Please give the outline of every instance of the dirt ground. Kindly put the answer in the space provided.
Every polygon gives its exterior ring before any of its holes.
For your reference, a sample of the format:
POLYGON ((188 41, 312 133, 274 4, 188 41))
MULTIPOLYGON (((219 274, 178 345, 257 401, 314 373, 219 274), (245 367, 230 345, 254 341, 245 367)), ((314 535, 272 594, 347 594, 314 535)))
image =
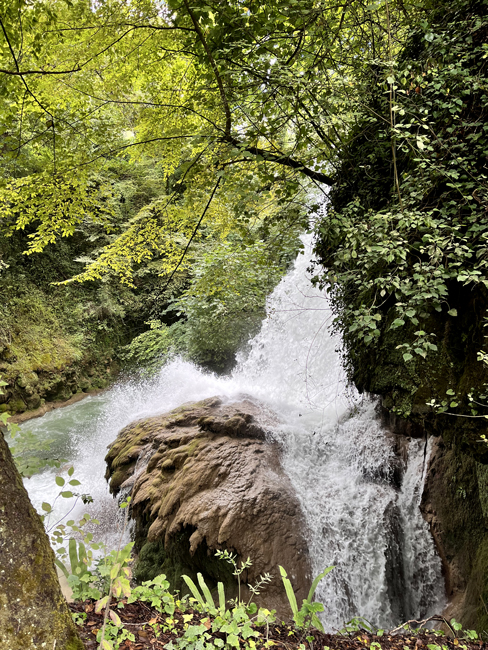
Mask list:
MULTIPOLYGON (((479 640, 469 641, 424 631, 415 634, 400 630, 385 632, 380 636, 362 630, 341 634, 327 634, 316 631, 305 633, 291 625, 273 623, 269 625, 269 630, 260 626, 261 638, 255 639, 257 650, 264 649, 266 640, 273 642, 267 645, 275 650, 296 650, 302 642, 306 648, 312 650, 353 650, 366 649, 371 650, 453 650, 488 650, 488 643, 479 640)), ((209 616, 190 609, 182 613, 177 611, 173 616, 174 627, 171 632, 164 631, 166 615, 160 613, 143 602, 134 602, 121 608, 113 607, 123 623, 124 628, 132 634, 134 639, 125 639, 120 646, 120 650, 156 650, 162 648, 172 640, 176 646, 176 639, 182 636, 191 614, 191 625, 197 625, 209 616)), ((95 613, 94 603, 90 601, 82 603, 71 603, 70 608, 74 613, 86 614, 86 618, 78 629, 86 650, 95 650, 98 646, 96 637, 103 624, 103 612, 99 614, 95 613)), ((225 639, 225 635, 218 632, 211 634, 214 639, 225 639)), ((210 621, 206 623, 210 629, 210 621)))

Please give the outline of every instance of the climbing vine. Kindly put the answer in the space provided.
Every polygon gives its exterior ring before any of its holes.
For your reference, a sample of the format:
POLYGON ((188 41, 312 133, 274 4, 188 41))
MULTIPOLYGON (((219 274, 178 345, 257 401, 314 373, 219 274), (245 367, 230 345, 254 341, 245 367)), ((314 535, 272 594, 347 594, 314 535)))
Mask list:
POLYGON ((379 350, 386 336, 395 341, 404 363, 412 365, 438 352, 443 334, 436 325, 440 314, 447 324, 478 308, 483 314, 488 298, 487 213, 488 208, 487 41, 486 2, 462 2, 453 3, 448 14, 441 4, 429 20, 424 20, 412 29, 406 44, 393 61, 373 61, 367 79, 369 95, 361 108, 362 114, 337 177, 338 183, 331 193, 327 213, 317 228, 319 257, 327 270, 318 273, 315 281, 328 286, 337 314, 336 325, 344 332, 352 375, 359 358, 379 350), (395 142, 399 182, 396 186, 390 143, 395 142), (389 118, 389 95, 391 88, 394 92, 394 124, 389 118))

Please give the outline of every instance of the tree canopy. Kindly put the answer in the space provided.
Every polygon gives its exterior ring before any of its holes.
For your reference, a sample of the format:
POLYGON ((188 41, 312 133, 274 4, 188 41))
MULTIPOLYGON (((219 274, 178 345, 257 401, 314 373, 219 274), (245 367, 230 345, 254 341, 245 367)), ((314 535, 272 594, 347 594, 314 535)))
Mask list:
POLYGON ((82 281, 115 278, 132 287, 141 269, 155 263, 165 288, 195 263, 199 241, 227 242, 229 254, 259 242, 275 226, 281 235, 291 227, 304 228, 332 187, 332 204, 317 231, 321 260, 330 269, 319 278, 334 290, 341 328, 369 350, 378 345, 384 322, 389 331, 412 323, 412 333, 405 327, 404 363, 437 351, 434 329, 426 324, 432 308, 456 318, 448 284, 485 284, 482 214, 486 208, 486 173, 483 166, 486 44, 485 1, 456 0, 448 6, 438 0, 330 2, 302 0, 275 2, 117 0, 44 2, 19 0, 1 5, 0 89, 6 102, 0 116, 5 168, 0 194, 2 232, 28 231, 27 255, 43 250, 59 237, 70 236, 87 220, 106 232, 106 239, 73 279, 82 281), (121 218, 113 165, 152 159, 159 189, 125 220, 121 218))
POLYGON ((318 187, 321 193, 333 183, 334 172, 364 104, 365 72, 375 60, 383 77, 408 25, 429 8, 405 3, 311 3, 307 1, 258 3, 222 2, 213 3, 111 2, 27 2, 6 2, 2 10, 1 91, 7 100, 2 114, 3 154, 7 169, 1 195, 3 225, 13 229, 32 228, 28 252, 40 251, 57 237, 70 235, 86 216, 110 229, 110 186, 92 181, 117 155, 134 159, 146 154, 157 158, 167 188, 157 201, 144 207, 80 277, 93 278, 110 271, 130 284, 132 266, 160 256, 165 258, 164 271, 171 274, 179 264, 185 243, 198 235, 202 221, 220 231, 233 221, 249 219, 262 209, 263 193, 272 194, 275 209, 303 199, 302 188, 318 187))

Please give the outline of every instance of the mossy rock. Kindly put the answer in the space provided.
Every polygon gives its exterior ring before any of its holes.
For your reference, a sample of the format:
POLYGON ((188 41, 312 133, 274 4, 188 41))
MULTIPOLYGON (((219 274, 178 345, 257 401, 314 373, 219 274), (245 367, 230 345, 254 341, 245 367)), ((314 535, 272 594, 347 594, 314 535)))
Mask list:
POLYGON ((147 542, 142 546, 134 567, 134 578, 139 582, 154 579, 157 575, 164 574, 170 583, 170 589, 177 591, 183 596, 190 593, 182 576, 187 574, 195 583, 197 580, 197 573, 202 573, 206 583, 212 591, 220 580, 224 585, 226 596, 229 600, 237 595, 237 584, 231 565, 224 561, 219 559, 207 547, 203 542, 192 556, 189 552, 189 540, 194 530, 184 529, 172 542, 167 550, 161 541, 147 542))
POLYGON ((21 413, 27 410, 27 406, 26 404, 22 399, 18 398, 19 399, 14 399, 10 400, 7 404, 7 410, 12 413, 21 413))
POLYGON ((453 613, 466 629, 475 629, 479 632, 488 629, 488 617, 484 603, 488 603, 488 467, 475 461, 470 455, 463 453, 460 447, 440 441, 429 464, 427 479, 421 507, 430 525, 446 571, 446 584, 449 598, 453 600, 453 613))
POLYGON ((486 632, 488 629, 488 613, 487 609, 488 603, 488 535, 486 535, 478 548, 466 590, 466 595, 463 606, 462 618, 462 622, 465 629, 475 629, 480 632, 486 632))
MULTIPOLYGON (((164 572, 174 589, 187 590, 180 577, 183 573, 194 578, 199 571, 212 589, 220 580, 227 588, 227 597, 235 596, 235 580, 229 565, 214 558, 216 549, 227 549, 243 559, 252 558, 253 563, 243 576, 243 582, 253 584, 264 572, 276 575, 263 597, 262 605, 278 610, 280 616, 289 616, 289 604, 282 582, 276 574, 277 562, 295 569, 297 599, 306 598, 310 584, 311 572, 307 542, 304 536, 305 521, 292 485, 280 464, 280 450, 277 443, 268 438, 258 416, 263 416, 271 425, 273 415, 247 400, 228 403, 220 398, 211 398, 200 402, 184 405, 168 413, 135 422, 122 430, 106 456, 107 478, 111 478, 110 490, 117 494, 122 487, 131 489, 131 515, 135 520, 135 549, 140 553, 133 573, 138 580, 148 580, 164 572)), ((243 597, 250 596, 244 586, 243 597)))

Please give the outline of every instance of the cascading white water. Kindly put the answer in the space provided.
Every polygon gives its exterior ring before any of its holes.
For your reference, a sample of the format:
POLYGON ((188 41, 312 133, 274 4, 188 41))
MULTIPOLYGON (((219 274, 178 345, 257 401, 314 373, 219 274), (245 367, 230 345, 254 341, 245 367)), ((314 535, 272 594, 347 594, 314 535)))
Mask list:
MULTIPOLYGON (((331 564, 337 566, 320 585, 317 596, 326 607, 324 621, 328 629, 340 628, 346 620, 359 615, 383 627, 442 608, 444 601, 440 561, 418 507, 423 484, 424 447, 421 440, 408 443, 408 460, 400 490, 393 481, 393 467, 396 461, 390 437, 376 420, 374 403, 348 391, 340 359, 340 339, 329 332, 332 316, 326 295, 311 285, 307 270, 311 254, 309 238, 304 240, 306 250, 269 298, 265 322, 230 377, 217 377, 179 359, 164 365, 158 376, 148 381, 120 383, 104 395, 84 401, 26 425, 41 435, 52 435, 57 423, 68 417, 69 440, 65 456, 69 456, 85 489, 95 498, 94 510, 109 534, 116 511, 103 480, 105 448, 125 425, 136 419, 163 413, 186 402, 218 395, 237 401, 244 395, 277 413, 282 423, 271 433, 283 443, 283 466, 291 478, 306 517, 313 568, 316 574, 331 564)), ((47 473, 31 479, 27 486, 36 505, 54 498, 53 478, 47 473)), ((61 445, 66 437, 66 432, 58 436, 61 445)), ((286 567, 292 576, 294 567, 286 567)))
POLYGON ((306 250, 270 297, 267 317, 260 332, 251 343, 251 352, 239 365, 233 376, 243 390, 270 406, 285 422, 274 433, 284 445, 283 464, 294 485, 308 523, 310 548, 315 575, 331 564, 337 566, 319 586, 317 597, 325 606, 324 622, 329 629, 339 628, 348 619, 358 615, 387 628, 399 621, 440 610, 444 603, 444 588, 440 561, 435 552, 433 541, 419 510, 423 481, 424 446, 416 439, 409 443, 405 475, 400 490, 393 483, 394 454, 391 437, 384 430, 375 415, 375 404, 351 391, 347 400, 346 383, 340 357, 340 339, 330 333, 332 316, 327 297, 311 285, 307 268, 310 264, 310 241, 305 240, 306 250))

